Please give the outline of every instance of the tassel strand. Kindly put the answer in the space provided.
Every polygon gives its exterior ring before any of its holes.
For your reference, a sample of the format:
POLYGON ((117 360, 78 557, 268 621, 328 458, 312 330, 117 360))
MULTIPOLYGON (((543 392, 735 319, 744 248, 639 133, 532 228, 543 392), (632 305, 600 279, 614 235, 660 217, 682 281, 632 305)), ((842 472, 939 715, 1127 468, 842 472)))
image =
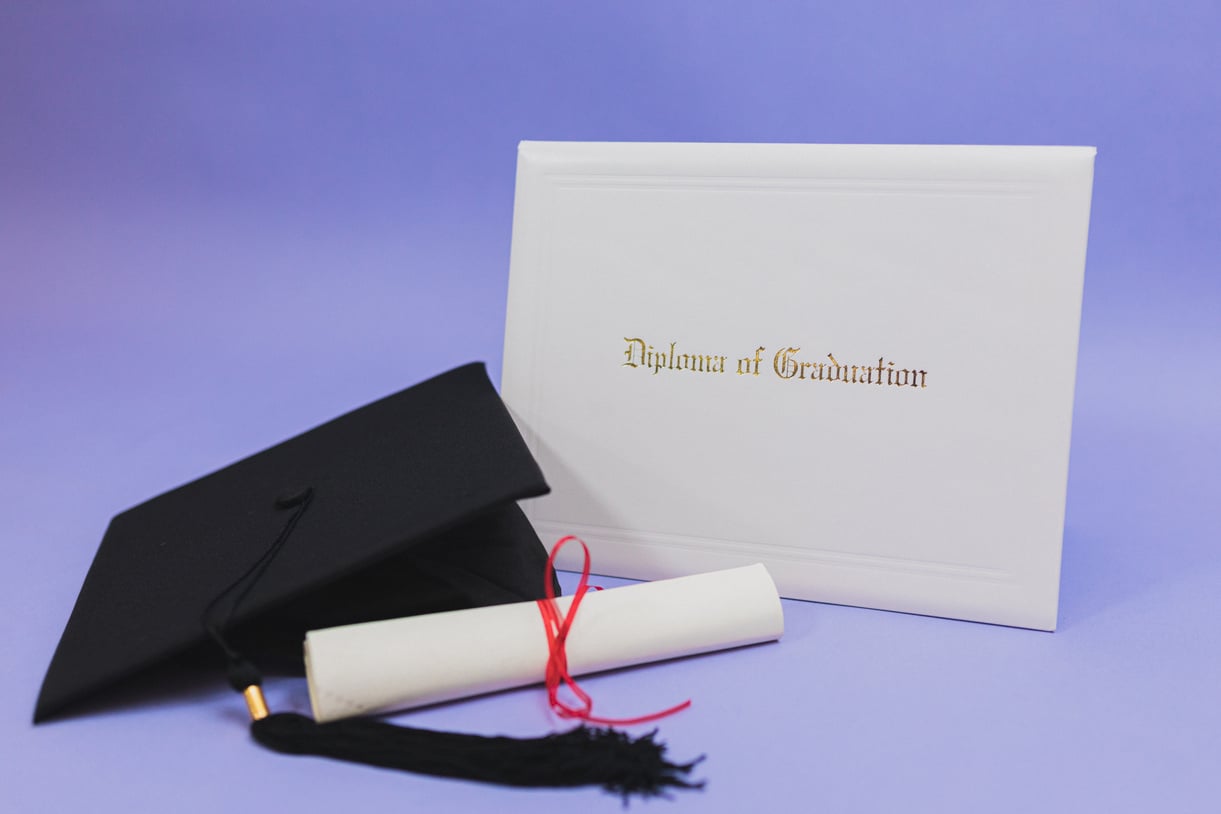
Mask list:
POLYGON ((404 727, 368 719, 348 719, 320 724, 307 717, 293 713, 279 713, 251 723, 252 736, 263 746, 280 753, 323 756, 418 773, 522 787, 571 787, 596 784, 628 801, 631 796, 664 797, 671 788, 700 789, 705 782, 686 779, 702 758, 680 765, 665 760, 666 745, 656 740, 657 729, 635 739, 617 730, 580 726, 565 732, 529 739, 444 732, 404 727))

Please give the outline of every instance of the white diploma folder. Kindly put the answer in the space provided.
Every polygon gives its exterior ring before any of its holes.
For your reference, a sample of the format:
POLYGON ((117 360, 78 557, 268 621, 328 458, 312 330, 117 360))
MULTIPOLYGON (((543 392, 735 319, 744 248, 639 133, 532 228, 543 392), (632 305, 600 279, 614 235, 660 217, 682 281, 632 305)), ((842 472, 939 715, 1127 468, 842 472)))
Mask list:
MULTIPOLYGON (((1051 630, 1056 624, 1074 382, 1094 155, 1091 147, 745 144, 522 143, 519 150, 502 394, 553 490, 522 507, 544 541, 574 533, 587 543, 599 573, 642 579, 660 579, 762 561, 787 597, 1051 630)), ((579 557, 565 550, 556 566, 577 568, 579 557)))
MULTIPOLYGON (((398 710, 543 682, 550 653, 542 617, 536 601, 409 617, 312 631, 305 638, 305 660, 313 715, 318 722, 398 710)), ((777 589, 763 564, 586 593, 579 608, 566 643, 568 669, 573 676, 775 640, 783 634, 783 616, 777 589)), ((556 598, 561 615, 566 613, 573 597, 556 598)))

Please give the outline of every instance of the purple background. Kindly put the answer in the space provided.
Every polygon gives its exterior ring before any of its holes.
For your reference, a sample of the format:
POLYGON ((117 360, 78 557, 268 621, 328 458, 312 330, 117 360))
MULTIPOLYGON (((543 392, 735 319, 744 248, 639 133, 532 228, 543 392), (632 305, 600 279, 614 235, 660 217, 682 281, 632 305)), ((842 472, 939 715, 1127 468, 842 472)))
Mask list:
MULTIPOLYGON (((533 811, 554 804, 618 812, 618 800, 595 791, 518 791, 272 755, 248 743, 240 702, 219 681, 172 687, 153 701, 33 728, 28 724, 40 680, 108 518, 119 510, 354 406, 471 359, 485 359, 498 379, 518 139, 1094 144, 1098 147, 1064 552, 1060 631, 1045 633, 790 601, 783 643, 591 679, 603 713, 638 714, 692 696, 694 708, 662 725, 675 757, 707 752, 708 790, 672 803, 674 811, 1215 811, 1221 790, 1219 486, 1221 482, 1221 229, 1221 12, 1215 2, 686 3, 13 3, 0 6, 0 536, 3 549, 0 807, 14 811, 235 811, 437 810, 533 811)), ((537 734, 553 726, 536 689, 404 715, 411 723, 470 731, 537 734)), ((300 682, 273 683, 273 705, 301 705, 300 682)))

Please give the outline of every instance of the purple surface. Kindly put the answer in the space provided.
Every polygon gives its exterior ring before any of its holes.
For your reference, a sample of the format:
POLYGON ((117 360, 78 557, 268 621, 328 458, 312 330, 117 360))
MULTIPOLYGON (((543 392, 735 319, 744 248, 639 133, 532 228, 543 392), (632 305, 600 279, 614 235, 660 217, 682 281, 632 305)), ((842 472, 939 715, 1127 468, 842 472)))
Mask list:
MULTIPOLYGON (((349 408, 465 361, 484 358, 499 375, 516 141, 538 139, 1097 144, 1099 148, 1078 379, 1059 632, 1048 634, 811 603, 785 602, 788 630, 782 643, 625 672, 589 681, 605 714, 635 714, 693 696, 695 707, 661 726, 677 758, 707 752, 708 789, 656 809, 715 811, 1214 811, 1221 796, 1221 648, 1217 628, 1221 612, 1221 251, 1221 12, 1215 3, 435 3, 47 3, 0 7, 0 543, 3 547, 0 808, 10 811, 282 811, 391 810, 530 811, 555 804, 618 812, 618 800, 595 791, 518 791, 272 755, 248 743, 240 702, 217 682, 169 687, 154 700, 34 728, 29 723, 37 687, 108 518, 119 510, 349 408)), ((414 724, 483 732, 539 733, 552 727, 540 692, 531 689, 403 716, 414 724)), ((302 705, 300 682, 273 683, 273 705, 302 705)))

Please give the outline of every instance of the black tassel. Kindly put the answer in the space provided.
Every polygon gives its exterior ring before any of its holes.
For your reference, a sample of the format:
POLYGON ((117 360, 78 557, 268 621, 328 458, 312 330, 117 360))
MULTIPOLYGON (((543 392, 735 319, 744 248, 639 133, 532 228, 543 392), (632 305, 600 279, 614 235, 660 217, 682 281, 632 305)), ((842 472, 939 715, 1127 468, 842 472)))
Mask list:
POLYGON ((686 777, 703 758, 682 765, 665 761, 666 746, 656 740, 656 730, 635 739, 617 730, 580 726, 568 731, 537 738, 488 737, 403 727, 375 720, 355 718, 319 724, 307 717, 292 713, 278 713, 253 722, 251 728, 254 739, 267 748, 281 753, 316 755, 424 774, 524 787, 571 787, 595 784, 628 800, 633 794, 645 797, 665 796, 670 788, 703 788, 703 782, 692 782, 686 777))

